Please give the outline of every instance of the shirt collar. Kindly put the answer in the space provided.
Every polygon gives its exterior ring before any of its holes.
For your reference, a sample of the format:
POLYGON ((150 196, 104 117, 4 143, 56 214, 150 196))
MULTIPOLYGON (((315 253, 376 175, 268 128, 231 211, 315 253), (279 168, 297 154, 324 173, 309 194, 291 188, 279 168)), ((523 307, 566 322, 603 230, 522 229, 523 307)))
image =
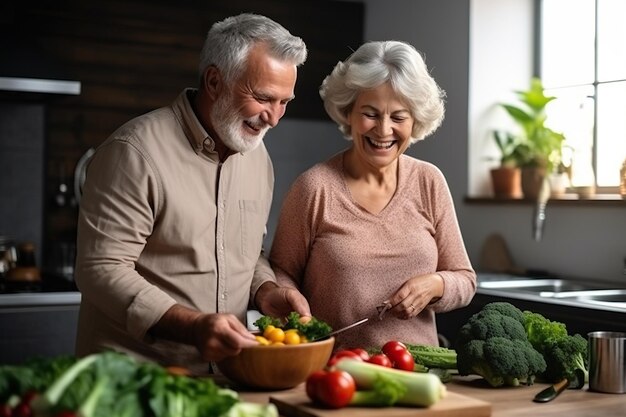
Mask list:
POLYGON ((214 141, 201 124, 194 111, 191 101, 197 92, 197 89, 191 88, 185 88, 179 95, 173 103, 172 108, 177 117, 186 136, 193 150, 198 154, 204 150, 208 153, 214 153, 215 145, 214 141))

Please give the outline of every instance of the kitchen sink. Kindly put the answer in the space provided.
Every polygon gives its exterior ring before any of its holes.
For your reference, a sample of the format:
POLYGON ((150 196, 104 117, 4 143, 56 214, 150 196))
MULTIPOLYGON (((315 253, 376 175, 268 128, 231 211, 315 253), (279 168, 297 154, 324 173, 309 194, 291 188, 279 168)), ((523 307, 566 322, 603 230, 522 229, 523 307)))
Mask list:
POLYGON ((561 299, 574 299, 582 302, 601 305, 608 305, 626 308, 626 289, 599 289, 595 290, 575 291, 568 291, 554 294, 553 297, 561 299))
POLYGON ((477 285, 479 290, 486 294, 490 294, 498 296, 529 300, 544 300, 548 302, 590 307, 615 311, 626 312, 626 287, 607 282, 589 280, 585 281, 548 276, 533 277, 495 273, 479 273, 477 285))
POLYGON ((570 280, 554 278, 555 279, 520 279, 497 281, 491 281, 479 282, 478 286, 485 289, 512 290, 532 293, 544 296, 551 296, 558 293, 565 292, 572 292, 588 290, 590 286, 586 283, 582 283, 570 280))

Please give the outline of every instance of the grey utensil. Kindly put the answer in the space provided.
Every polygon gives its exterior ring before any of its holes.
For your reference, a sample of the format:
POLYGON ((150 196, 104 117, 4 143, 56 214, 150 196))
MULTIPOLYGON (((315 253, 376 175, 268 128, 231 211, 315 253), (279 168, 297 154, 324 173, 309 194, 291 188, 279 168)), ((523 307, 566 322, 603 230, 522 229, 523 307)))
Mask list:
POLYGON ((316 341, 323 340, 329 338, 345 331, 349 330, 366 322, 370 319, 364 318, 362 319, 342 328, 335 330, 324 336, 323 336, 310 340, 311 342, 316 341))

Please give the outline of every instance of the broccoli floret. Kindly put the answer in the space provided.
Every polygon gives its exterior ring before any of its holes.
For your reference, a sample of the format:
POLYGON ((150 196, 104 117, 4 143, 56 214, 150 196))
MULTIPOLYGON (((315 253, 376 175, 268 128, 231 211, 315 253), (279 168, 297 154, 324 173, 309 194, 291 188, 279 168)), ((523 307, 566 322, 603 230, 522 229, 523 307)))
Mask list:
POLYGON ((537 351, 543 355, 547 365, 546 370, 538 376, 549 383, 556 383, 566 378, 581 388, 588 379, 587 346, 587 340, 578 334, 570 336, 567 331, 565 324, 555 321, 551 321, 540 314, 524 310, 525 321, 524 325, 529 341, 537 351))
POLYGON ((460 330, 457 342, 461 344, 475 339, 484 340, 494 337, 504 337, 510 339, 520 339, 527 340, 526 334, 523 324, 523 320, 518 320, 518 317, 523 317, 521 310, 509 304, 510 308, 505 308, 501 305, 506 303, 499 302, 495 303, 487 304, 482 310, 470 317, 468 321, 460 330), (497 304, 496 306, 490 307, 492 304, 497 304))
POLYGON ((543 345, 548 342, 568 336, 566 328, 564 324, 559 322, 551 321, 542 316, 541 314, 529 311, 524 311, 524 327, 529 341, 535 349, 542 350, 543 345))
POLYGON ((581 386, 588 381, 587 342, 579 333, 574 335, 552 340, 544 345, 542 353, 547 364, 546 371, 540 375, 542 379, 552 383, 560 381, 566 378, 571 382, 575 382, 577 386, 581 386))
POLYGON ((484 306, 481 311, 486 312, 495 311, 502 315, 510 317, 524 324, 525 320, 524 313, 519 309, 510 303, 506 302, 493 302, 484 306))
POLYGON ((517 386, 521 384, 532 384, 536 375, 544 371, 546 367, 546 363, 540 353, 536 351, 528 341, 523 324, 523 313, 511 304, 502 302, 488 304, 480 311, 472 316, 464 326, 460 329, 456 347, 457 357, 457 367, 460 375, 476 374, 481 376, 493 387, 504 386, 517 386))

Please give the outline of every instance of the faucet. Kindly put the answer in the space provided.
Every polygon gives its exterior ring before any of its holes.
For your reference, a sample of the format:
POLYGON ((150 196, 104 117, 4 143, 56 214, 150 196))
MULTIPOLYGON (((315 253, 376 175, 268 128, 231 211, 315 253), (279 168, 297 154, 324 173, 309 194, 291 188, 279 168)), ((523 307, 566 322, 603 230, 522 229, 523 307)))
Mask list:
POLYGON ((538 194, 537 199, 535 206, 533 220, 533 236, 535 241, 541 241, 542 237, 545 220, 545 210, 550 194, 550 186, 547 178, 544 178, 542 182, 540 190, 538 194))

